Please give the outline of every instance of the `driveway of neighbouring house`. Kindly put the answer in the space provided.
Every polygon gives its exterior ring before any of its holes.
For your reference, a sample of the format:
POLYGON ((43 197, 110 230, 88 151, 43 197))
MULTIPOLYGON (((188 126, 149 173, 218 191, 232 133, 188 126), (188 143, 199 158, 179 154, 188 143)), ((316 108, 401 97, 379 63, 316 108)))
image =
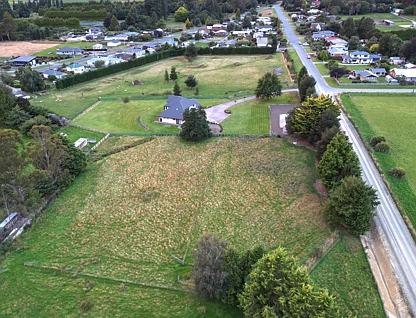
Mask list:
POLYGON ((207 115, 207 119, 209 122, 220 123, 231 114, 226 114, 224 111, 229 108, 237 104, 247 101, 252 100, 256 98, 255 96, 250 96, 242 99, 236 100, 221 104, 205 109, 205 111, 207 115))
MULTIPOLYGON (((231 114, 226 114, 224 111, 227 109, 240 103, 255 99, 257 97, 253 96, 249 96, 242 99, 240 99, 221 104, 205 109, 206 115, 207 115, 207 119, 209 122, 220 123, 231 114)), ((298 90, 296 89, 286 89, 281 91, 283 92, 281 93, 288 92, 294 92, 298 90)))

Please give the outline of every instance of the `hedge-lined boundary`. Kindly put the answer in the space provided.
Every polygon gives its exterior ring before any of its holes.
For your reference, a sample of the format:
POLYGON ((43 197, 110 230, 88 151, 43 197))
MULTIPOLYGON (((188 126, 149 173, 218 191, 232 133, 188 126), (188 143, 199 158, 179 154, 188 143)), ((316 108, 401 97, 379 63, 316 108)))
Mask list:
MULTIPOLYGON (((56 89, 62 89, 92 80, 100 78, 133 68, 141 66, 164 59, 183 55, 185 51, 184 47, 177 49, 172 49, 159 52, 135 59, 132 59, 126 62, 121 63, 98 69, 80 74, 77 74, 73 76, 68 76, 56 82, 56 89)), ((229 47, 227 48, 199 48, 198 53, 200 55, 252 55, 269 54, 276 53, 274 49, 270 47, 261 48, 255 47, 229 47)))

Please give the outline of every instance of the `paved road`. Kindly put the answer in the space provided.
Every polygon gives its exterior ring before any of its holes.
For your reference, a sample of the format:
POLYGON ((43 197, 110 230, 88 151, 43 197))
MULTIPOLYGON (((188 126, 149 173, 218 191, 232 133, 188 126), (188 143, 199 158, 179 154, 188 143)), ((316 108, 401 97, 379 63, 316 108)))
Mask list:
MULTIPOLYGON (((359 158, 363 173, 363 179, 377 190, 380 202, 375 219, 376 225, 380 227, 383 233, 387 246, 390 258, 409 306, 414 315, 416 315, 416 246, 399 212, 382 180, 367 151, 355 129, 343 112, 341 115, 341 128, 345 131, 353 145, 355 151, 359 158)), ((393 92, 397 93, 404 92, 412 92, 412 89, 341 89, 329 87, 312 62, 307 57, 307 55, 302 46, 298 44, 298 40, 293 30, 279 5, 274 6, 289 41, 298 53, 301 60, 308 70, 309 74, 313 76, 317 81, 316 88, 317 92, 332 95, 342 92, 393 92)))

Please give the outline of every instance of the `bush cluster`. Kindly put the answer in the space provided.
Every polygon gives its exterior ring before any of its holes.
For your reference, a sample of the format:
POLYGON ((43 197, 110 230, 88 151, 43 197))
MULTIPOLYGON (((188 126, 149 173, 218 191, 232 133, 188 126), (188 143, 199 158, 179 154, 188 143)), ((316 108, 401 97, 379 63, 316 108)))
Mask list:
POLYGON ((405 169, 399 167, 395 167, 391 169, 390 168, 389 173, 395 178, 404 178, 406 173, 405 170, 405 169))

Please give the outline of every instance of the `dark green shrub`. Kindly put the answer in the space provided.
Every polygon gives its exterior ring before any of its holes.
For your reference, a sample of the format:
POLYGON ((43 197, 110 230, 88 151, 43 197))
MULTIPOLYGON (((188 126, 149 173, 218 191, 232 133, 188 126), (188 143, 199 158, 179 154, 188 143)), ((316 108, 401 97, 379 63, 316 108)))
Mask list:
POLYGON ((406 173, 404 169, 399 167, 395 167, 389 170, 389 171, 392 177, 393 176, 395 178, 404 178, 406 173))
POLYGON ((374 147, 379 143, 381 142, 385 142, 386 140, 387 139, 383 136, 375 136, 370 139, 370 145, 374 147))
POLYGON ((376 145, 374 148, 377 152, 381 152, 386 153, 390 152, 390 146, 387 142, 383 141, 382 141, 377 144, 376 145))

